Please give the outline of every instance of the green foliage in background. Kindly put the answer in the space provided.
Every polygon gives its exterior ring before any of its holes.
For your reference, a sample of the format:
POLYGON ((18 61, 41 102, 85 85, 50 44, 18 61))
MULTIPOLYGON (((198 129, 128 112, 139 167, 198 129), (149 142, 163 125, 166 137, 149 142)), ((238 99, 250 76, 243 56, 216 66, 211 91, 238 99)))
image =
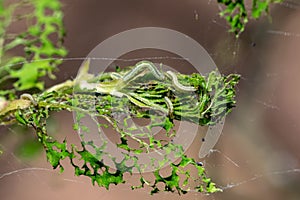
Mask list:
MULTIPOLYGON (((12 4, 0 0, 0 125, 16 124, 31 127, 35 130, 38 140, 46 152, 47 158, 54 169, 59 168, 63 172, 62 160, 69 159, 70 163, 74 168, 75 175, 89 177, 93 183, 109 189, 110 184, 119 184, 125 182, 124 173, 132 174, 134 169, 140 172, 140 186, 132 186, 133 189, 149 186, 153 195, 161 190, 183 194, 191 190, 207 193, 221 191, 206 174, 204 167, 193 159, 185 155, 181 145, 172 143, 171 138, 177 133, 173 131, 175 121, 185 121, 203 126, 213 125, 222 119, 235 105, 235 88, 240 76, 235 74, 225 76, 212 72, 206 76, 198 74, 187 75, 178 73, 173 76, 162 71, 163 80, 157 79, 145 69, 135 78, 128 82, 126 75, 139 66, 120 69, 113 73, 105 73, 95 77, 86 73, 88 66, 76 80, 69 80, 48 89, 44 89, 44 77, 56 78, 53 74, 67 52, 62 43, 65 32, 63 24, 63 14, 59 0, 25 0, 12 4), (80 133, 82 141, 80 148, 65 141, 58 141, 48 134, 47 121, 52 112, 58 112, 64 110, 76 113, 76 121, 73 128, 80 133), (123 159, 117 161, 106 149, 106 143, 99 147, 91 141, 84 141, 84 133, 89 133, 89 128, 81 124, 81 119, 87 116, 94 120, 100 135, 104 129, 113 129, 119 136, 118 148, 123 151, 123 159), (146 166, 140 165, 136 155, 158 150, 163 151, 166 156, 163 160, 150 163, 155 169, 152 174, 155 180, 149 180, 142 174, 146 166), (122 123, 114 118, 114 114, 125 112, 126 107, 130 108, 130 117, 145 119, 150 119, 158 122, 147 126, 147 130, 141 130, 128 124, 127 117, 122 123), (165 141, 150 136, 150 130, 155 127, 160 127, 164 129, 167 137, 165 141), (160 174, 161 167, 168 163, 172 173, 165 177, 160 174), (103 161, 103 157, 109 157, 118 170, 113 170, 103 161), (148 137, 148 141, 141 140, 132 133, 139 130, 139 134, 148 137), (169 163, 168 156, 174 153, 177 159, 176 163, 169 163), (129 144, 130 139, 138 144, 138 148, 129 144), (196 177, 187 169, 192 168, 196 170, 196 177), (82 82, 88 86, 88 90, 82 88, 82 82), (17 34, 11 31, 18 28, 17 34), (189 184, 197 185, 190 189, 189 184), (187 91, 191 88, 194 89, 192 93, 187 91), (100 117, 105 123, 98 121, 100 117), (30 92, 35 94, 28 94, 22 92, 30 92)), ((243 32, 249 17, 243 0, 217 0, 225 8, 220 14, 229 24, 232 32, 238 35, 243 32)), ((282 2, 279 0, 253 0, 251 15, 253 19, 257 19, 264 13, 268 13, 270 3, 282 2)), ((36 142, 28 141, 19 151, 21 155, 26 156, 35 152, 40 146, 36 142)))
POLYGON ((16 151, 16 155, 17 155, 21 158, 27 160, 33 159, 38 156, 42 149, 42 146, 39 141, 36 140, 36 138, 31 138, 29 139, 25 139, 25 141, 19 145, 16 151))
POLYGON ((239 36, 245 29, 245 27, 248 22, 250 17, 254 19, 259 19, 264 13, 269 14, 269 8, 271 4, 276 3, 280 3, 284 0, 252 0, 252 4, 250 12, 252 14, 248 14, 248 11, 246 7, 245 2, 244 0, 218 0, 218 3, 224 6, 224 9, 220 11, 220 16, 224 18, 230 26, 230 32, 232 32, 237 36, 239 36))
POLYGON ((14 96, 16 91, 22 91, 36 88, 40 90, 44 90, 44 83, 39 79, 47 74, 51 79, 56 77, 51 73, 57 69, 58 64, 60 64, 61 60, 52 58, 57 57, 61 57, 65 56, 67 52, 62 43, 65 32, 62 20, 63 18, 63 13, 61 10, 61 3, 57 0, 28 0, 13 4, 4 7, 4 1, 0 0, 0 14, 1 18, 0 25, 0 60, 1 64, 0 71, 0 84, 5 85, 6 90, 1 90, 0 95, 7 95, 14 96), (21 48, 25 52, 18 55, 11 55, 12 51, 21 48), (12 27, 17 28, 22 27, 19 33, 6 32, 12 27), (27 25, 24 27, 20 26, 20 23, 27 25))

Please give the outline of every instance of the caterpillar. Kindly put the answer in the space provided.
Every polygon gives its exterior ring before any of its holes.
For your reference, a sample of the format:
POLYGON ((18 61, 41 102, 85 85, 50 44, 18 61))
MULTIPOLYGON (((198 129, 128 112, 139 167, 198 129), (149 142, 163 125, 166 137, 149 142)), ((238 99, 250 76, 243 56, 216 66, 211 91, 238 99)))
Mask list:
POLYGON ((171 71, 168 71, 166 72, 172 80, 173 84, 175 88, 183 91, 193 92, 197 90, 194 87, 186 86, 183 85, 179 83, 179 82, 176 75, 171 71))
POLYGON ((140 73, 142 71, 146 69, 150 70, 150 71, 157 79, 162 80, 164 79, 164 75, 160 72, 152 62, 148 61, 139 61, 132 70, 123 76, 123 81, 126 82, 127 82, 132 79, 136 77, 136 75, 140 73))
MULTIPOLYGON (((130 97, 132 97, 136 99, 141 102, 148 107, 151 108, 162 111, 164 113, 168 113, 169 111, 168 109, 164 108, 159 105, 156 104, 145 98, 141 97, 137 94, 133 93, 129 93, 130 97)), ((141 105, 135 104, 139 106, 141 105)), ((142 105, 141 107, 143 107, 142 105)))
POLYGON ((31 101, 34 106, 37 106, 37 102, 36 101, 31 94, 25 93, 21 95, 20 98, 21 99, 27 99, 31 101))
POLYGON ((121 74, 115 72, 111 72, 110 75, 111 78, 115 80, 122 79, 123 78, 121 74))
POLYGON ((165 96, 164 98, 167 106, 169 110, 169 115, 172 115, 173 111, 173 105, 171 101, 168 97, 165 96))

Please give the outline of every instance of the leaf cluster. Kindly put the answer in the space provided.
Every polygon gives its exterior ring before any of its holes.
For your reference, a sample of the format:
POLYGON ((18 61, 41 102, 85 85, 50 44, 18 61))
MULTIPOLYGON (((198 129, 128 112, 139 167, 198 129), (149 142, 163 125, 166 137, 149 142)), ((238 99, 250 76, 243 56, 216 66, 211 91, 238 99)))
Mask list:
POLYGON ((244 0, 218 0, 218 3, 224 6, 224 9, 219 13, 221 17, 225 18, 230 27, 230 32, 232 32, 238 37, 245 29, 245 27, 249 20, 249 18, 258 19, 264 14, 264 13, 269 14, 269 8, 271 4, 276 3, 280 3, 284 0, 252 0, 252 4, 250 14, 248 14, 248 11, 244 0))
MULTIPOLYGON (((239 79, 238 75, 223 76, 213 71, 206 77, 199 74, 186 75, 177 73, 178 79, 181 84, 189 84, 196 88, 195 92, 178 91, 171 80, 158 81, 147 78, 147 74, 143 75, 145 79, 139 78, 122 88, 122 92, 129 93, 135 97, 135 101, 131 100, 125 96, 117 97, 110 94, 96 94, 92 91, 82 91, 78 90, 74 93, 73 89, 77 88, 75 80, 72 85, 68 82, 62 83, 60 87, 55 90, 50 89, 38 95, 33 96, 35 103, 30 99, 14 100, 12 105, 7 107, 11 110, 0 111, 0 121, 10 120, 6 123, 16 122, 34 128, 38 138, 46 151, 47 159, 54 169, 59 168, 63 171, 63 166, 61 161, 68 158, 77 176, 86 176, 91 178, 92 183, 108 189, 110 184, 118 184, 126 182, 124 178, 125 173, 132 174, 134 170, 140 172, 141 185, 132 187, 132 189, 141 188, 147 186, 151 188, 151 195, 160 191, 176 192, 184 194, 191 190, 208 193, 222 191, 206 176, 204 167, 200 165, 192 158, 186 156, 180 144, 172 143, 170 139, 177 133, 169 134, 174 126, 174 120, 188 121, 202 125, 213 125, 227 114, 235 104, 235 92, 234 88, 239 79), (76 112, 74 128, 82 136, 82 146, 79 148, 72 145, 68 147, 66 141, 60 142, 48 135, 46 123, 51 112, 63 110, 76 112), (84 126, 80 121, 85 117, 91 117, 99 128, 97 134, 102 134, 105 129, 111 128, 118 133, 120 140, 116 145, 123 154, 123 159, 118 161, 108 150, 106 144, 96 145, 93 140, 85 140, 84 135, 93 134, 89 127, 84 126), (128 112, 125 108, 129 108, 129 118, 151 118, 152 123, 145 130, 128 124, 125 117, 123 122, 115 118, 114 114, 128 112), (168 95, 175 109, 166 116, 160 114, 161 109, 154 107, 151 112, 141 103, 135 103, 140 100, 153 103, 167 109, 164 99, 168 95), (161 151, 165 156, 160 160, 154 160, 150 163, 140 163, 137 156, 142 153, 148 153, 152 151, 161 151), (165 129, 166 139, 158 139, 150 134, 153 127, 161 127, 165 129), (150 166, 154 168, 153 174, 154 180, 148 180, 143 176, 144 169, 150 166), (171 175, 163 176, 159 173, 167 163, 171 169, 171 175), (109 157, 114 164, 114 169, 104 161, 104 157, 109 157), (195 178, 187 168, 190 167, 196 169, 197 173, 195 178), (172 155, 179 161, 177 164, 169 162, 172 155), (148 141, 141 140, 138 136, 148 136, 148 141), (137 143, 138 147, 131 146, 129 140, 137 143), (197 185, 193 188, 187 186, 192 182, 197 185), (97 121, 100 117, 107 122, 97 121), (83 164, 75 164, 82 160, 83 164), (163 190, 159 185, 164 184, 163 190), (128 161, 133 164, 128 165, 128 161), (184 180, 183 184, 179 180, 184 180)), ((100 83, 112 81, 106 73, 105 78, 99 77, 100 83)))
POLYGON ((1 64, 0 69, 0 86, 8 88, 5 90, 1 90, 0 96, 9 94, 12 99, 16 91, 21 91, 35 89, 44 90, 44 83, 39 79, 47 75, 51 78, 55 78, 52 72, 57 69, 58 64, 62 61, 53 57, 59 58, 65 56, 67 52, 62 44, 65 33, 62 18, 63 20, 63 13, 61 10, 61 4, 59 0, 24 0, 4 7, 4 0, 0 0, 0 14, 1 18, 0 23, 0 60, 1 64), (17 33, 8 32, 9 29, 19 23, 27 24, 24 30, 17 33), (11 54, 16 52, 16 50, 20 48, 24 50, 24 54, 22 54, 11 56, 11 54), (9 83, 13 81, 12 89, 9 83))

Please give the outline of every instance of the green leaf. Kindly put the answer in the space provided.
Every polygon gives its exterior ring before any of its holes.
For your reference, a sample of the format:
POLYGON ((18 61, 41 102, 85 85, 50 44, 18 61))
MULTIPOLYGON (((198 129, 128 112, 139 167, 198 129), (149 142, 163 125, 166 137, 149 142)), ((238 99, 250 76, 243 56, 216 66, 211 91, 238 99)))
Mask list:
POLYGON ((20 110, 17 110, 15 113, 15 117, 18 122, 24 125, 27 125, 28 123, 29 122, 25 119, 20 110))
MULTIPOLYGON (((61 5, 59 0, 29 0, 25 6, 33 8, 31 9, 26 9, 31 11, 31 13, 22 15, 21 17, 24 21, 28 21, 26 32, 19 33, 14 39, 7 39, 7 41, 3 41, 4 45, 2 50, 0 52, 6 55, 8 50, 13 50, 20 47, 24 49, 24 53, 13 57, 4 65, 2 69, 0 67, 0 72, 5 70, 8 75, 4 73, 0 75, 0 80, 5 76, 4 80, 8 81, 11 79, 17 79, 13 86, 16 91, 28 90, 35 88, 42 90, 44 86, 44 82, 40 80, 40 78, 47 75, 51 78, 55 77, 52 73, 62 61, 52 58, 56 56, 66 56, 67 52, 65 48, 63 47, 62 42, 65 32, 62 21, 63 17, 63 13, 61 10, 61 5), (23 63, 17 63, 15 59, 22 60, 23 63), (53 39, 52 35, 57 35, 57 39, 53 39)), ((11 4, 0 13, 1 20, 0 27, 0 35, 1 39, 6 40, 4 33, 7 31, 4 29, 16 20, 12 20, 15 9, 22 9, 22 4, 11 4)), ((0 5, 3 9, 3 4, 0 5)))
MULTIPOLYGON (((238 37, 245 29, 245 27, 249 20, 248 12, 247 12, 244 0, 218 0, 218 3, 223 5, 226 7, 218 14, 226 20, 230 27, 229 31, 234 33, 238 37)), ((255 19, 257 19, 261 17, 263 13, 267 13, 268 15, 269 8, 272 3, 279 3, 283 1, 284 0, 252 0, 251 17, 255 19)))
POLYGON ((174 125, 170 120, 169 118, 165 118, 165 121, 163 127, 166 131, 167 133, 172 129, 174 125))

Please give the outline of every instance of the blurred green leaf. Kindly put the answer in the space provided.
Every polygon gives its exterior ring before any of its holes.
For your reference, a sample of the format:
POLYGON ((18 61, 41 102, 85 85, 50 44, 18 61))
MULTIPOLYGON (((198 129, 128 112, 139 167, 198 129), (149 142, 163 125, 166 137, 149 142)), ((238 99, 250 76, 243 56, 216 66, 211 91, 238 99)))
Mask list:
MULTIPOLYGON (((225 8, 220 12, 220 16, 224 18, 226 20, 230 27, 229 31, 234 33, 238 37, 245 29, 245 27, 249 20, 249 17, 248 12, 245 5, 245 1, 243 0, 218 0, 218 3, 224 5, 225 8)), ((270 5, 274 3, 279 3, 283 1, 284 0, 252 0, 251 16, 253 19, 257 19, 261 17, 264 13, 268 14, 270 5)))
POLYGON ((24 32, 20 33, 15 37, 11 39, 6 38, 6 27, 13 23, 15 16, 14 15, 14 11, 22 8, 21 4, 18 3, 12 4, 7 8, 3 8, 3 2, 1 1, 0 3, 2 10, 0 8, 0 18, 3 19, 0 23, 0 37, 3 41, 4 46, 1 46, 1 40, 0 43, 0 58, 7 53, 5 52, 11 50, 21 46, 24 50, 24 55, 16 55, 12 57, 6 62, 2 62, 0 68, 0 72, 2 71, 6 73, 0 73, 0 81, 8 81, 11 79, 17 80, 13 85, 15 91, 29 90, 36 88, 43 91, 44 83, 39 79, 47 75, 51 78, 56 78, 52 73, 62 61, 54 58, 64 57, 67 53, 66 49, 63 47, 62 43, 65 32, 63 22, 63 13, 61 10, 61 4, 59 0, 26 0, 26 6, 31 6, 34 10, 24 15, 18 16, 18 20, 26 20, 33 23, 28 23, 27 28, 24 32), (50 37, 55 35, 58 37, 50 37))
POLYGON ((19 148, 17 148, 16 153, 19 157, 23 159, 30 160, 34 158, 40 153, 42 152, 43 148, 43 147, 40 142, 35 139, 29 139, 31 140, 27 140, 20 144, 19 143, 19 148))

